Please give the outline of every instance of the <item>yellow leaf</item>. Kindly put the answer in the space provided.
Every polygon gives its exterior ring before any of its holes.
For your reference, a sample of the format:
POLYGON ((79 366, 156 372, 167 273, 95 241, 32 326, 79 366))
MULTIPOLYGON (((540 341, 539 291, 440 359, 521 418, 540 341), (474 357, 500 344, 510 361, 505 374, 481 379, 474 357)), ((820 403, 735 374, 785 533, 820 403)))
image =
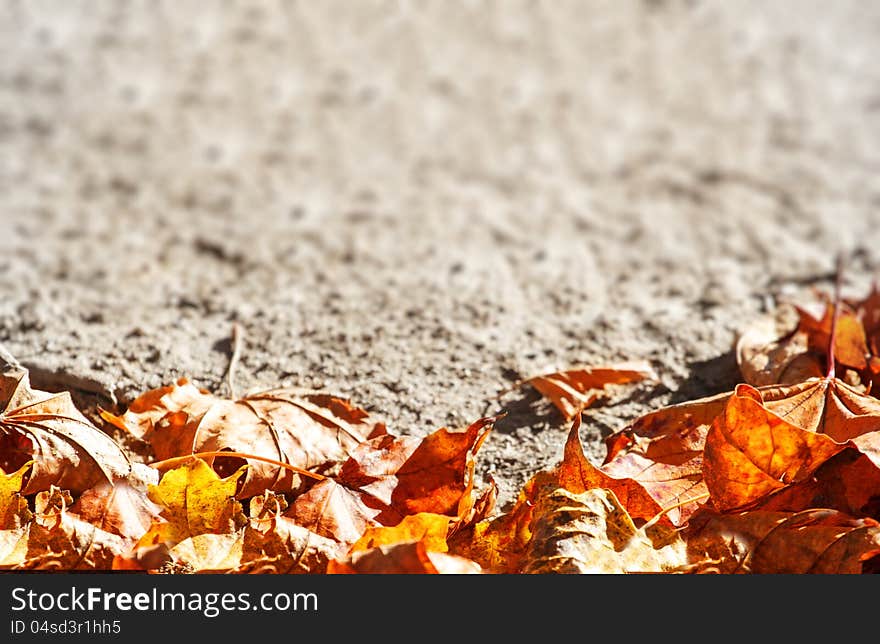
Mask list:
POLYGON ((397 544, 407 542, 423 542, 427 551, 446 552, 448 548, 446 538, 452 517, 426 512, 413 515, 406 516, 398 525, 390 527, 376 527, 368 528, 361 538, 351 547, 349 554, 374 548, 380 546, 397 544))
POLYGON ((20 469, 10 474, 3 474, 0 469, 0 530, 6 530, 18 528, 29 521, 32 517, 26 501, 21 494, 25 478, 30 472, 33 461, 28 461, 20 469))
POLYGON ((204 534, 223 534, 234 532, 246 522, 241 505, 235 498, 239 479, 246 473, 247 465, 243 466, 230 476, 222 479, 202 459, 194 459, 187 464, 169 471, 163 476, 158 485, 149 486, 148 497, 163 508, 161 515, 165 521, 154 522, 150 530, 139 540, 139 545, 162 543, 172 546, 188 538, 204 534))

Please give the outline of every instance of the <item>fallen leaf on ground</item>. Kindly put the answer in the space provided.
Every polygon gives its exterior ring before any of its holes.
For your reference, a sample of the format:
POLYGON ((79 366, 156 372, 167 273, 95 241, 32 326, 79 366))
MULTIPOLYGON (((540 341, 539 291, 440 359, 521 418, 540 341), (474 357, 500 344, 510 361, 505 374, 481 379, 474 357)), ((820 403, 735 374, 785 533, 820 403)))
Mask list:
POLYGON ((534 496, 535 478, 533 477, 520 492, 514 507, 508 512, 495 517, 484 519, 454 534, 447 542, 450 552, 477 562, 486 572, 497 573, 518 573, 532 537, 530 527, 534 506, 531 500, 534 496))
POLYGON ((880 292, 875 285, 866 298, 853 300, 834 300, 821 293, 819 302, 798 306, 785 303, 775 311, 757 320, 740 335, 736 347, 737 360, 745 381, 755 386, 797 384, 810 378, 823 376, 828 372, 829 350, 835 308, 839 313, 834 334, 834 360, 844 382, 877 395, 880 384, 876 376, 880 373, 880 292))
POLYGON ((241 504, 235 497, 240 480, 244 476, 247 465, 228 477, 221 479, 202 459, 194 458, 188 463, 165 473, 158 484, 150 487, 148 492, 149 500, 161 507, 161 519, 155 520, 148 531, 139 539, 138 546, 164 544, 170 548, 187 539, 204 534, 228 534, 234 532, 246 523, 241 504))
POLYGON ((792 513, 757 511, 729 514, 718 514, 707 511, 695 516, 684 535, 691 564, 690 572, 750 573, 759 574, 848 574, 864 572, 866 566, 877 566, 869 561, 880 555, 880 524, 870 519, 855 519, 837 511, 824 509, 809 509, 802 512, 792 513))
POLYGON ((531 528, 532 538, 523 562, 521 573, 534 573, 602 574, 669 571, 687 563, 685 544, 672 528, 662 530, 655 528, 654 532, 663 534, 661 538, 637 527, 610 489, 593 488, 576 495, 562 488, 542 495, 536 500, 531 528))
POLYGON ((842 450, 843 446, 827 435, 804 429, 787 421, 765 407, 761 392, 748 385, 740 385, 728 400, 724 413, 716 418, 706 439, 702 473, 713 504, 717 509, 728 511, 747 506, 787 486, 804 480, 829 459, 842 450))
POLYGON ((806 508, 822 508, 833 509, 858 518, 871 518, 880 520, 880 471, 869 458, 852 448, 847 448, 830 459, 816 470, 812 476, 800 483, 791 485, 768 497, 759 504, 759 508, 766 511, 800 511, 806 508))
MULTIPOLYGON (((370 436, 384 433, 384 425, 369 422, 365 412, 336 397, 290 389, 276 389, 257 392, 235 401, 217 397, 195 386, 186 379, 181 379, 176 384, 147 392, 133 402, 123 416, 103 412, 104 419, 149 443, 159 461, 196 453, 226 451, 252 455, 286 463, 298 468, 326 474, 347 459, 353 449, 370 436)), ((232 456, 212 458, 208 460, 221 475, 230 474, 246 462, 250 466, 239 490, 239 499, 261 494, 264 489, 287 492, 299 485, 299 476, 290 470, 262 460, 232 456)))
POLYGON ((394 474, 396 481, 390 500, 390 506, 403 516, 423 512, 452 515, 457 515, 462 498, 470 494, 473 482, 473 459, 488 435, 496 419, 492 417, 478 420, 463 430, 440 429, 425 437, 394 474))
POLYGON ((475 456, 496 418, 483 418, 462 430, 440 429, 422 439, 410 436, 400 437, 385 434, 363 442, 343 465, 337 477, 322 480, 295 498, 285 516, 311 531, 348 547, 358 542, 368 529, 398 526, 406 517, 414 515, 443 515, 451 530, 478 521, 487 515, 493 507, 495 488, 493 484, 481 495, 474 494, 474 462, 475 456))
POLYGON ((26 462, 33 461, 33 466, 22 494, 28 495, 49 489, 52 484, 77 494, 104 481, 111 484, 130 475, 131 465, 126 455, 110 437, 92 424, 74 405, 69 393, 50 393, 31 388, 27 371, 0 373, 0 469, 7 471, 17 470, 26 462))
POLYGON ((295 499, 285 515, 296 523, 321 536, 335 541, 347 547, 357 541, 369 527, 381 525, 376 517, 381 513, 381 509, 367 505, 364 500, 365 495, 361 491, 347 487, 329 478, 316 484, 306 492, 295 499))
POLYGON ((774 386, 761 388, 760 393, 766 408, 780 417, 806 431, 822 433, 839 443, 851 443, 880 466, 880 446, 878 432, 880 428, 880 400, 870 395, 863 394, 838 378, 813 378, 793 386, 774 386))
MULTIPOLYGON (((629 476, 615 477, 605 472, 605 466, 597 467, 588 460, 581 445, 580 436, 581 419, 576 416, 565 444, 562 460, 551 474, 552 483, 543 485, 544 487, 561 488, 577 494, 596 488, 604 488, 612 491, 617 497, 630 515, 636 518, 649 519, 657 515, 663 507, 649 492, 641 482, 629 476)), ((673 481, 674 489, 679 489, 678 478, 673 481)), ((653 477, 650 473, 647 478, 653 482, 653 477)), ((670 495, 670 499, 678 498, 670 495)))
MULTIPOLYGON (((542 510, 546 497, 554 495, 578 495, 600 490, 613 496, 615 504, 623 508, 630 520, 637 519, 643 523, 651 519, 662 524, 666 530, 672 527, 662 506, 654 499, 640 482, 628 477, 617 479, 592 464, 585 456, 579 439, 580 418, 576 416, 564 447, 563 457, 558 465, 552 469, 536 473, 523 487, 513 508, 506 514, 482 521, 450 539, 450 551, 473 559, 486 569, 493 572, 522 572, 529 560, 531 549, 541 546, 533 546, 536 529, 546 531, 546 508, 542 510)), ((541 539, 546 539, 548 534, 542 534, 541 539)))
POLYGON ((634 362, 605 367, 578 367, 557 372, 539 375, 527 379, 523 382, 532 386, 552 402, 568 421, 578 415, 604 393, 608 385, 619 385, 632 383, 648 378, 657 378, 649 362, 634 362))
POLYGON ((71 507, 71 511, 81 518, 106 531, 130 539, 136 540, 146 533, 159 514, 161 507, 149 500, 145 489, 139 489, 125 480, 114 485, 104 482, 84 492, 71 507))
POLYGON ((16 471, 9 474, 0 474, 0 569, 5 569, 21 564, 27 557, 27 545, 31 521, 34 515, 29 509, 27 501, 21 494, 24 481, 32 466, 32 462, 28 462, 16 471))
POLYGON ((737 362, 745 382, 757 386, 777 384, 794 384, 812 377, 823 376, 821 358, 810 350, 808 334, 800 330, 798 312, 795 307, 786 305, 780 307, 772 313, 759 318, 740 334, 735 347, 737 362))

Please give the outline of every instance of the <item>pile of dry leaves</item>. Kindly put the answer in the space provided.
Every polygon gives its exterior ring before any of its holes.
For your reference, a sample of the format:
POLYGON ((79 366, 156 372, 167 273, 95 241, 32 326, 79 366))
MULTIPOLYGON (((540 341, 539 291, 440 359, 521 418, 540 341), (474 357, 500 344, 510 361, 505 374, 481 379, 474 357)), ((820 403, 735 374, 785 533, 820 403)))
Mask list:
POLYGON ((330 395, 287 389, 266 390, 235 400, 216 397, 185 380, 141 395, 120 417, 103 411, 103 431, 76 409, 69 395, 34 391, 24 370, 0 375, 0 568, 20 570, 133 570, 157 572, 302 573, 570 573, 653 572, 872 573, 880 560, 880 406, 875 376, 880 370, 880 293, 876 289, 864 301, 820 301, 819 311, 785 307, 740 335, 736 352, 745 382, 729 393, 655 410, 608 437, 605 463, 596 466, 585 457, 578 438, 582 411, 610 384, 624 384, 652 375, 647 364, 575 369, 527 380, 553 402, 572 425, 559 466, 533 475, 507 513, 494 512, 495 485, 476 489, 476 456, 496 418, 482 418, 463 430, 441 429, 423 439, 394 435, 348 401, 330 395), (125 450, 110 436, 124 435, 125 450))

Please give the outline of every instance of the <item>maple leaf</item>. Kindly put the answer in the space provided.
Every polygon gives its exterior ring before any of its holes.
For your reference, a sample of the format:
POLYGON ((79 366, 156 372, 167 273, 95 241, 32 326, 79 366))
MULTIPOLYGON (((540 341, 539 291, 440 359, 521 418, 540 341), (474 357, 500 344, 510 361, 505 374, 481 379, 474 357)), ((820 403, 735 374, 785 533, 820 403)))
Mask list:
MULTIPOLYGON (((375 496, 380 487, 375 483, 369 486, 370 494, 380 500, 388 499, 388 505, 402 516, 423 512, 457 515, 462 499, 469 499, 473 484, 473 459, 488 436, 497 418, 490 417, 477 420, 462 431, 442 428, 427 436, 416 445, 403 462, 393 474, 385 474, 381 481, 386 484, 380 497, 375 496), (389 498, 386 491, 393 479, 394 485, 389 498)), ((373 471, 357 460, 358 453, 343 467, 342 480, 352 480, 348 477, 369 477, 373 471)))
POLYGON ((138 546, 164 544, 170 548, 187 539, 205 534, 228 534, 236 531, 246 523, 241 504, 236 498, 236 490, 248 466, 243 466, 233 474, 222 479, 201 459, 193 458, 186 464, 165 473, 158 484, 149 486, 148 496, 151 501, 161 507, 161 519, 153 521, 151 528, 139 539, 138 546))
POLYGON ((209 572, 225 572, 238 566, 242 558, 243 552, 243 531, 239 530, 235 532, 219 534, 213 533, 205 533, 186 538, 170 548, 169 553, 175 564, 192 573, 209 572))
POLYGON ((387 434, 362 442, 343 465, 337 477, 323 480, 295 499, 286 515, 315 533, 349 545, 354 544, 369 527, 396 526, 405 516, 423 513, 439 514, 458 519, 459 523, 473 522, 483 517, 492 509, 493 487, 477 499, 473 498, 474 472, 474 458, 495 421, 493 417, 480 419, 463 430, 440 429, 422 439, 410 436, 398 437, 387 434))
POLYGON ((318 483, 294 500, 285 516, 291 518, 294 522, 323 537, 331 539, 348 547, 358 540, 369 527, 381 525, 376 517, 381 513, 381 509, 368 506, 362 491, 345 486, 333 479, 327 479, 318 483))
POLYGON ((779 384, 790 385, 824 375, 832 362, 838 364, 844 380, 849 384, 876 394, 875 383, 880 372, 880 290, 875 286, 867 297, 861 300, 844 301, 838 294, 832 299, 820 293, 821 301, 814 306, 800 306, 785 304, 772 313, 757 320, 740 335, 736 345, 737 360, 746 383, 758 386, 779 384))
POLYGON ((268 489, 291 492, 300 482, 296 469, 327 473, 347 458, 353 449, 369 436, 385 433, 384 425, 368 423, 366 412, 337 397, 292 389, 275 389, 253 393, 235 401, 217 397, 195 386, 185 378, 172 385, 147 392, 134 401, 123 416, 102 412, 103 419, 150 443, 157 459, 163 461, 190 455, 228 451, 230 456, 211 457, 210 461, 221 475, 229 474, 246 462, 250 466, 239 490, 239 498, 248 498, 268 489))
POLYGON ((606 488, 614 491, 635 516, 649 518, 657 514, 661 508, 640 483, 631 478, 616 479, 595 466, 585 457, 579 436, 581 422, 580 417, 576 417, 565 444, 563 458, 551 476, 552 483, 543 485, 547 487, 559 487, 576 494, 595 488, 606 488))
POLYGON ((779 574, 823 573, 827 574, 860 573, 873 565, 870 560, 880 555, 880 524, 870 519, 855 519, 838 511, 826 509, 808 509, 801 512, 775 512, 759 510, 730 514, 719 514, 704 510, 694 516, 684 534, 691 563, 686 569, 692 572, 779 574))
POLYGON ((631 383, 647 378, 656 378, 656 374, 648 362, 631 362, 607 367, 593 366, 583 366, 531 377, 522 382, 532 386, 551 401, 563 415, 567 423, 594 402, 605 390, 608 385, 619 385, 631 383))
POLYGON ((724 413, 716 418, 707 437, 704 451, 703 476, 715 507, 727 511, 746 506, 788 485, 804 480, 826 461, 842 450, 843 446, 828 435, 795 425, 766 407, 761 392, 749 385, 739 385, 728 401, 724 413))
POLYGON ((478 574, 483 571, 477 563, 456 555, 428 550, 423 541, 417 541, 377 547, 369 550, 356 552, 345 561, 331 561, 327 570, 328 574, 478 574))
POLYGON ((31 388, 27 370, 0 373, 0 469, 5 471, 18 470, 25 462, 34 461, 22 494, 28 495, 48 489, 53 485, 78 493, 103 482, 112 484, 131 475, 131 463, 119 446, 106 434, 93 425, 74 406, 69 393, 50 393, 31 388))
POLYGON ((531 540, 532 534, 530 529, 534 506, 532 502, 535 479, 533 478, 521 490, 514 506, 511 510, 496 517, 487 518, 453 535, 448 541, 449 551, 477 562, 485 571, 493 573, 515 573, 519 571, 531 540))
POLYGON ((620 479, 628 477, 639 483, 660 507, 670 508, 667 515, 674 525, 683 525, 708 494, 703 477, 703 453, 706 437, 715 418, 724 411, 731 392, 664 407, 641 416, 627 426, 606 438, 607 455, 601 469, 609 476, 620 479))
POLYGON ((806 431, 823 433, 838 443, 850 443, 880 466, 880 437, 877 433, 880 428, 880 400, 860 392, 853 387, 830 375, 824 378, 815 378, 793 386, 774 386, 762 388, 760 394, 768 410, 806 431))

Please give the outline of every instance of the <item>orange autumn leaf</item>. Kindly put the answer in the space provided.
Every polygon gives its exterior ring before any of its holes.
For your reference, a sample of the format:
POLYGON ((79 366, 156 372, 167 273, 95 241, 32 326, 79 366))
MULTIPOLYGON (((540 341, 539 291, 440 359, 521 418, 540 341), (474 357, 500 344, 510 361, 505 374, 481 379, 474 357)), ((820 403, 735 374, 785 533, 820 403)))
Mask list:
POLYGON ((349 488, 332 479, 328 478, 316 484, 306 492, 295 499, 284 516, 290 518, 297 524, 320 536, 333 540, 347 547, 356 542, 369 527, 381 525, 376 518, 382 510, 365 504, 365 494, 359 490, 349 488))
POLYGON ((703 463, 703 476, 714 506, 726 511, 744 507, 786 486, 806 479, 823 463, 842 450, 843 446, 826 435, 798 427, 765 407, 761 392, 748 385, 739 385, 728 401, 724 413, 718 416, 712 426, 706 439, 703 463))
POLYGON ((597 487, 589 488, 576 493, 561 487, 555 487, 556 481, 552 471, 537 474, 523 489, 517 503, 510 512, 490 520, 485 520, 449 540, 450 552, 468 557, 481 565, 487 573, 602 573, 664 572, 687 563, 684 545, 673 526, 658 523, 659 517, 638 527, 612 491, 597 487))
POLYGON ((457 515, 462 498, 470 495, 473 481, 473 470, 471 466, 476 454, 488 436, 496 419, 491 417, 479 419, 463 430, 440 429, 424 438, 396 472, 397 483, 391 496, 391 506, 402 515, 430 512, 440 514, 457 515))
POLYGON ((148 442, 159 461, 196 453, 227 451, 264 458, 214 457, 210 461, 221 476, 233 472, 246 462, 250 466, 239 492, 239 498, 248 498, 268 489, 287 492, 299 485, 299 476, 290 470, 267 461, 279 461, 301 469, 325 473, 347 459, 351 451, 369 436, 384 433, 384 426, 368 422, 366 412, 352 406, 346 401, 329 395, 290 389, 275 389, 253 393, 235 401, 217 397, 196 387, 185 378, 173 385, 147 392, 134 401, 122 417, 103 412, 104 419, 148 442))
POLYGON ((608 475, 618 479, 629 477, 639 482, 661 507, 670 508, 667 515, 674 525, 683 525, 704 500, 707 493, 702 473, 705 440, 713 421, 724 410, 731 393, 722 394, 661 408, 638 418, 629 425, 606 438, 607 455, 601 469, 608 475))
POLYGON ((104 482, 84 492, 71 507, 71 511, 83 519, 108 532, 130 539, 136 540, 148 531, 153 521, 158 517, 161 508, 147 497, 147 490, 127 481, 121 481, 114 485, 104 482))
POLYGON ((517 501, 511 510, 496 517, 488 518, 471 525, 451 536, 448 541, 450 552, 477 562, 488 573, 515 573, 519 571, 531 540, 531 523, 534 507, 533 501, 536 482, 534 476, 520 492, 517 501))
POLYGON ((868 457, 852 448, 847 448, 820 466, 812 476, 798 484, 791 485, 768 497, 759 504, 758 508, 767 511, 783 511, 796 512, 807 508, 820 507, 836 510, 857 518, 871 518, 880 520, 880 471, 868 457))
POLYGON ((34 389, 30 386, 28 371, 0 372, 0 469, 7 471, 18 470, 25 462, 34 461, 22 494, 28 495, 45 490, 53 485, 78 493, 102 482, 113 483, 130 475, 131 463, 120 447, 106 434, 93 425, 74 405, 68 392, 51 393, 34 389))
POLYGON ((806 431, 823 433, 838 443, 850 443, 880 466, 880 400, 860 392, 853 387, 836 378, 827 377, 812 379, 790 387, 776 386, 761 388, 761 395, 767 409, 802 429, 806 431))
POLYGON ((491 486, 488 493, 473 499, 475 453, 486 438, 495 418, 483 418, 463 430, 440 429, 422 439, 384 435, 365 441, 354 450, 336 478, 328 478, 317 483, 294 500, 286 515, 315 533, 347 545, 354 544, 369 527, 397 525, 406 516, 424 512, 445 515, 460 522, 478 520, 492 508, 491 486))
MULTIPOLYGON (((719 424, 712 436, 711 446, 707 443, 704 471, 707 481, 711 478, 713 500, 718 508, 729 509, 760 502, 763 498, 797 482, 800 494, 811 483, 807 480, 825 461, 847 448, 852 448, 865 456, 875 469, 880 468, 880 401, 859 391, 836 378, 823 377, 788 386, 771 386, 755 389, 744 384, 737 391, 742 393, 733 404, 732 415, 719 424)), ((868 462, 860 461, 865 481, 875 480, 878 474, 868 470, 868 462)), ((861 495, 870 495, 866 489, 861 495)))
POLYGON ((527 379, 523 382, 532 386, 551 401, 563 415, 567 422, 591 405, 605 390, 608 385, 619 385, 632 383, 647 378, 655 378, 656 374, 647 362, 634 362, 605 367, 596 367, 584 366, 536 376, 527 379))
POLYGON ((585 456, 579 439, 580 418, 576 416, 565 445, 563 459, 553 473, 553 485, 577 494, 591 489, 600 488, 611 490, 632 517, 646 520, 654 517, 663 510, 664 504, 680 503, 679 495, 693 492, 691 480, 676 469, 667 477, 662 466, 652 471, 652 463, 647 463, 641 472, 633 471, 630 477, 626 468, 618 468, 612 463, 609 473, 607 464, 597 468, 585 456))
POLYGON ((368 550, 354 553, 348 559, 341 561, 331 561, 327 570, 328 574, 478 574, 483 571, 478 564, 462 557, 428 550, 424 542, 418 541, 378 547, 368 550))
POLYGON ((810 347, 808 334, 799 328, 798 309, 792 306, 781 306, 775 311, 758 319, 740 334, 735 347, 736 356, 740 371, 746 383, 758 386, 777 384, 794 384, 812 377, 823 376, 823 367, 820 355, 813 353, 810 347))
POLYGON ((796 384, 810 378, 825 375, 829 366, 829 349, 833 343, 834 360, 846 382, 876 394, 877 376, 880 371, 880 293, 876 285, 866 297, 859 300, 832 300, 825 294, 820 295, 821 301, 807 305, 784 305, 772 313, 757 320, 740 334, 736 347, 737 359, 745 381, 755 386, 796 384), (834 343, 830 341, 834 326, 834 343))
MULTIPOLYGON (((580 418, 576 416, 564 448, 563 458, 555 468, 537 473, 524 485, 512 510, 498 517, 484 520, 454 536, 449 540, 450 551, 473 559, 490 572, 509 573, 523 572, 530 565, 535 569, 531 572, 545 571, 544 564, 536 564, 536 560, 558 561, 562 554, 544 550, 541 542, 550 538, 549 533, 568 520, 550 498, 577 506, 584 502, 578 495, 604 494, 614 498, 613 502, 630 520, 637 519, 642 523, 648 520, 662 524, 664 530, 671 530, 671 525, 662 506, 655 500, 641 482, 629 477, 615 478, 591 463, 584 454, 579 438, 580 418)), ((572 559, 562 567, 567 571, 589 568, 592 564, 576 563, 577 556, 572 554, 572 559)), ((562 549, 570 549, 572 542, 566 542, 562 549)), ((596 552, 602 552, 603 546, 596 545, 596 552)), ((562 534, 569 528, 560 527, 562 534)), ((580 528, 572 528, 572 532, 579 532, 580 528)), ((581 546, 574 546, 575 550, 581 550, 581 546)), ((651 481, 653 474, 646 478, 651 481)))
POLYGON ((800 315, 799 331, 803 332, 807 338, 808 349, 818 355, 823 356, 826 362, 828 358, 827 352, 834 323, 835 310, 838 309, 838 318, 834 332, 834 360, 839 364, 860 371, 867 367, 868 348, 866 334, 862 322, 852 308, 844 302, 826 302, 821 316, 814 316, 805 308, 797 307, 800 315))
POLYGON ((870 519, 855 519, 835 510, 821 509, 808 509, 801 512, 770 512, 761 510, 730 514, 718 514, 706 511, 695 516, 683 535, 686 540, 691 572, 749 573, 762 574, 851 574, 864 572, 866 566, 877 567, 869 562, 880 554, 880 524, 870 519))
POLYGON ((455 515, 458 511, 458 506, 473 480, 471 464, 497 418, 489 417, 478 420, 463 430, 440 429, 422 439, 385 435, 366 442, 353 451, 351 457, 342 467, 339 480, 350 487, 359 489, 368 494, 386 507, 387 522, 396 522, 400 517, 421 512, 455 515))
POLYGON ((419 541, 424 543, 426 549, 435 552, 446 552, 448 548, 446 541, 452 520, 449 516, 430 513, 421 513, 404 517, 400 523, 395 526, 385 526, 368 528, 357 542, 352 545, 349 554, 366 550, 381 546, 386 546, 401 543, 419 541))
POLYGON ((723 412, 731 392, 726 392, 714 396, 668 406, 644 414, 625 427, 607 437, 605 441, 607 453, 603 464, 609 464, 620 455, 629 452, 634 452, 650 460, 681 464, 701 455, 710 426, 716 417, 723 412))

